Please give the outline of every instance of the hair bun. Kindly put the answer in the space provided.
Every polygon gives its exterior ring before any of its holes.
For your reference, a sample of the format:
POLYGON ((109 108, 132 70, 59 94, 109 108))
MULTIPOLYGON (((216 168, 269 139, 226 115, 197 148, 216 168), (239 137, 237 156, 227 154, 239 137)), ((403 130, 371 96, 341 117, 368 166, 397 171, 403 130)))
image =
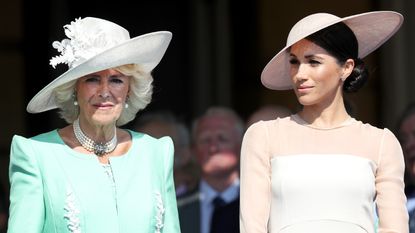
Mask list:
POLYGON ((344 81, 343 90, 348 93, 355 92, 361 88, 366 82, 368 78, 369 74, 369 73, 365 65, 363 60, 359 58, 355 58, 357 59, 354 59, 355 64, 354 68, 352 72, 346 80, 344 81))

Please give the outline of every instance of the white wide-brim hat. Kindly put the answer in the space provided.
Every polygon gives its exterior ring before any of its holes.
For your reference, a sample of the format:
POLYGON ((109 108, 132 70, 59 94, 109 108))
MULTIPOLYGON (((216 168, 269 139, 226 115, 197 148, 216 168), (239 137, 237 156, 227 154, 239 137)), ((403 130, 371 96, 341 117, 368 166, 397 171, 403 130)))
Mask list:
POLYGON ((358 42, 358 57, 362 58, 374 51, 391 37, 400 27, 403 21, 403 16, 397 12, 389 11, 374 11, 350 16, 348 17, 340 18, 334 15, 326 13, 318 13, 310 15, 302 19, 293 26, 288 36, 286 46, 272 58, 262 71, 261 77, 261 81, 264 86, 273 90, 287 90, 292 89, 292 85, 289 72, 289 48, 297 42, 318 31, 340 22, 345 23, 354 33, 358 42))
POLYGON ((112 22, 102 19, 91 17, 87 17, 82 19, 78 19, 64 26, 66 36, 70 39, 65 39, 60 42, 54 41, 53 46, 62 54, 51 59, 50 63, 54 67, 60 63, 68 64, 69 69, 51 82, 35 95, 28 104, 27 109, 28 113, 37 113, 57 108, 54 93, 55 88, 86 75, 92 73, 128 64, 139 64, 141 68, 144 72, 151 72, 158 64, 161 60, 172 38, 172 33, 167 31, 158 31, 131 38, 128 31, 122 27, 112 22))

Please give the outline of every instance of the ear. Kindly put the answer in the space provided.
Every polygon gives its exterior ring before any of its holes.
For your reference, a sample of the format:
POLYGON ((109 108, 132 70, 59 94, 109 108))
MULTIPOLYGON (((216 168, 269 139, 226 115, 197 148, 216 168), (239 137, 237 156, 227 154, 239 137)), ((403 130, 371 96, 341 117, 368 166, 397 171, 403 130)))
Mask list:
POLYGON ((126 102, 131 100, 130 99, 131 92, 129 88, 126 95, 126 98, 125 100, 126 102))
POLYGON ((343 65, 341 69, 342 69, 341 81, 342 79, 343 83, 346 79, 352 72, 354 68, 355 64, 354 60, 352 59, 347 59, 345 63, 343 65))
POLYGON ((128 88, 127 95, 129 95, 132 88, 130 87, 133 85, 131 79, 133 78, 130 77, 128 88))

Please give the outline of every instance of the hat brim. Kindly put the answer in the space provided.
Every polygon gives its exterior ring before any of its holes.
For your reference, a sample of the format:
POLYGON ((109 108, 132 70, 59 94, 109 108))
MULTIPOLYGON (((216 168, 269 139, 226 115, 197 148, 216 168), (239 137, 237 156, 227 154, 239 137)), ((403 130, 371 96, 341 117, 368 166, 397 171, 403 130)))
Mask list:
POLYGON ((397 12, 389 11, 377 11, 375 12, 369 12, 338 19, 323 25, 322 26, 303 35, 303 37, 289 43, 278 53, 270 61, 265 67, 261 75, 261 82, 266 87, 273 90, 287 90, 292 89, 292 84, 289 73, 289 55, 288 51, 291 46, 302 39, 320 30, 340 22, 344 22, 354 33, 357 39, 359 48, 358 54, 359 58, 363 58, 375 50, 388 40, 400 27, 403 22, 403 16, 397 12))
POLYGON ((30 113, 37 113, 53 109, 57 107, 53 93, 54 89, 64 84, 77 79, 88 74, 124 65, 129 64, 139 64, 144 72, 151 72, 158 64, 162 58, 172 38, 172 33, 167 31, 160 31, 146 34, 128 40, 110 49, 106 50, 87 60, 77 66, 70 69, 55 79, 46 86, 33 97, 27 106, 27 111, 30 113))

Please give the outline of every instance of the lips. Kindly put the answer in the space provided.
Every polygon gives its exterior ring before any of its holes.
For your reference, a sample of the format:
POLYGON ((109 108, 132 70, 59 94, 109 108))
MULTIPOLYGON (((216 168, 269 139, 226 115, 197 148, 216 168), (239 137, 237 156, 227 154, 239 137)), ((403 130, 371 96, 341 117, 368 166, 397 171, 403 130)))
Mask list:
POLYGON ((297 86, 297 88, 298 92, 303 93, 308 91, 313 88, 313 86, 303 85, 299 85, 301 86, 297 86))
POLYGON ((98 108, 110 108, 114 106, 112 103, 97 103, 92 105, 95 107, 98 108))

